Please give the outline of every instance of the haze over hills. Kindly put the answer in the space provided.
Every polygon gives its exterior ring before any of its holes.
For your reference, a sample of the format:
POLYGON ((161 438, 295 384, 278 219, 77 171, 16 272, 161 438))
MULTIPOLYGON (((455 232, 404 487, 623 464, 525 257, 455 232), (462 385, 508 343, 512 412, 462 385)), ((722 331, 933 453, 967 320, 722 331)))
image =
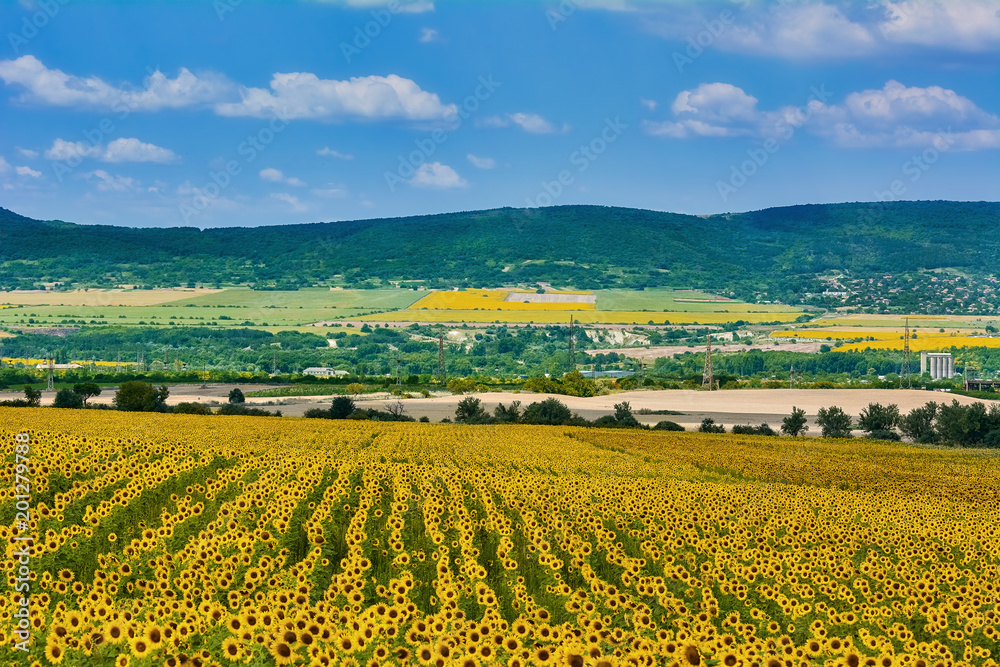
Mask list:
POLYGON ((349 285, 375 280, 423 280, 432 285, 492 286, 543 281, 580 288, 670 286, 732 291, 741 296, 765 290, 776 296, 816 286, 815 276, 840 271, 859 278, 949 267, 974 275, 987 275, 1000 259, 1000 239, 995 232, 1000 216, 1000 202, 919 201, 806 205, 703 217, 636 209, 594 206, 565 206, 536 209, 500 209, 399 218, 241 228, 137 228, 88 225, 29 219, 0 207, 0 287, 28 289, 47 281, 99 286, 120 283, 156 285, 247 283, 291 288, 329 281, 341 274, 349 285))

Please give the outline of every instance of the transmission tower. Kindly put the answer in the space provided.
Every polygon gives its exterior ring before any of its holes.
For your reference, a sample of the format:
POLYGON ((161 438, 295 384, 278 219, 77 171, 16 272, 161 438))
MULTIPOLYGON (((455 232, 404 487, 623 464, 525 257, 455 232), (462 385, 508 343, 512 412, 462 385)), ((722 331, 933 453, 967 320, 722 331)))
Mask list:
POLYGON ((572 314, 570 317, 570 331, 569 335, 568 358, 569 364, 571 371, 576 369, 574 343, 574 320, 572 314))
POLYGON ((712 361, 711 334, 709 333, 707 337, 706 355, 703 376, 703 380, 702 389, 714 390, 714 377, 712 361))
POLYGON ((121 369, 121 357, 120 350, 117 355, 116 367, 115 371, 116 375, 120 373, 121 369))
POLYGON ((795 382, 795 373, 794 366, 792 366, 790 372, 790 388, 794 390, 795 382))
POLYGON ((48 360, 48 378, 47 389, 50 391, 54 390, 54 360, 51 356, 48 360))
POLYGON ((904 338, 903 359, 901 364, 900 377, 900 388, 903 388, 905 382, 907 390, 912 388, 910 349, 909 343, 910 337, 910 330, 907 317, 905 321, 904 338))
POLYGON ((438 340, 438 367, 437 372, 439 380, 443 382, 446 376, 444 350, 444 337, 443 333, 439 333, 438 340))

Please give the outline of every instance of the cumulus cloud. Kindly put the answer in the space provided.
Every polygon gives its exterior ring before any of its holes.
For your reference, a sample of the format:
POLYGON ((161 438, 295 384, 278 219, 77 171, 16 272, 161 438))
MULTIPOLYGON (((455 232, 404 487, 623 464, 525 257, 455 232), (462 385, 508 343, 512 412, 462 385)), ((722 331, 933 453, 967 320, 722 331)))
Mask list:
POLYGON ((96 183, 97 190, 107 192, 122 192, 137 191, 139 188, 139 184, 135 179, 119 175, 113 175, 104 170, 95 170, 84 175, 87 180, 96 183))
POLYGON ((429 43, 433 42, 440 41, 440 36, 437 30, 430 28, 422 28, 421 34, 419 40, 422 43, 429 43))
POLYGON ((37 151, 29 149, 19 147, 16 149, 18 153, 24 157, 31 159, 37 158, 39 154, 37 151))
POLYGON ((297 187, 305 186, 305 183, 298 178, 294 177, 286 177, 282 171, 272 168, 265 168, 259 172, 261 179, 272 182, 290 185, 297 187))
POLYGON ((86 142, 72 142, 57 138, 44 155, 47 159, 63 161, 90 158, 112 163, 135 162, 171 163, 179 160, 179 156, 171 150, 148 143, 144 143, 135 138, 119 138, 109 143, 106 147, 99 145, 92 145, 86 142))
POLYGON ((42 174, 38 171, 26 166, 17 166, 15 170, 18 175, 24 176, 28 176, 34 178, 40 178, 42 174))
POLYGON ((449 189, 465 187, 468 182, 450 167, 439 162, 421 164, 409 182, 414 187, 437 189, 449 189))
MULTIPOLYGON (((883 53, 906 52, 916 47, 959 53, 1000 52, 1000 2, 996 0, 879 0, 865 4, 846 1, 753 3, 749 2, 659 3, 628 0, 627 5, 641 16, 642 23, 649 31, 669 39, 684 42, 701 34, 711 23, 708 48, 740 53, 789 59, 837 59, 860 58, 883 53)), ((580 9, 595 9, 601 6, 583 3, 580 9)))
POLYGON ((10 171, 11 167, 9 163, 5 159, 3 156, 0 156, 0 175, 10 171))
POLYGON ((260 88, 242 88, 240 102, 221 103, 214 106, 216 113, 226 116, 272 117, 322 119, 351 118, 373 120, 399 119, 417 121, 431 121, 440 120, 457 112, 455 105, 443 105, 438 95, 423 91, 414 81, 396 75, 355 77, 345 81, 319 79, 314 73, 275 73, 268 90, 260 88))
POLYGON ((758 110, 758 100, 738 87, 721 83, 704 84, 693 90, 680 92, 671 108, 675 119, 656 122, 648 121, 642 126, 649 135, 670 138, 749 136, 764 139, 787 135, 788 129, 802 128, 843 148, 921 148, 946 142, 955 150, 979 150, 1000 148, 1000 118, 978 107, 972 100, 939 86, 909 87, 891 79, 880 89, 869 89, 848 94, 841 104, 832 103, 825 88, 815 89, 803 106, 788 106, 773 110, 758 110))
MULTIPOLYGON (((519 112, 517 113, 510 113, 503 116, 493 116, 483 119, 480 124, 486 127, 507 127, 513 124, 521 127, 524 131, 535 134, 542 134, 553 133, 557 131, 554 125, 539 114, 519 112)), ((562 131, 566 131, 569 129, 567 125, 563 125, 562 131)))
POLYGON ((183 67, 173 80, 157 70, 147 77, 141 89, 128 85, 114 85, 98 77, 81 77, 48 68, 34 56, 23 56, 17 59, 0 61, 0 77, 6 85, 25 89, 16 99, 21 103, 119 112, 154 111, 170 108, 209 108, 219 115, 230 116, 301 118, 334 120, 343 119, 433 121, 456 114, 456 105, 443 104, 438 95, 423 90, 414 81, 396 75, 355 77, 345 81, 322 79, 309 72, 275 73, 268 89, 242 86, 216 74, 194 74, 183 67))
POLYGON ((486 157, 478 157, 472 154, 468 154, 467 159, 474 167, 481 169, 492 169, 497 165, 494 159, 486 157))
POLYGON ((333 157, 344 160, 350 160, 354 159, 354 155, 350 154, 346 154, 336 150, 330 149, 329 147, 325 147, 317 151, 317 155, 329 157, 333 157))
POLYGON ((186 68, 181 68, 177 77, 170 79, 157 70, 146 77, 142 89, 129 85, 113 85, 97 77, 83 77, 67 74, 60 70, 48 68, 34 56, 26 55, 13 60, 0 61, 0 78, 8 85, 18 85, 26 90, 17 98, 21 102, 55 106, 112 110, 117 112, 132 111, 155 111, 167 108, 181 108, 212 102, 235 93, 236 86, 219 75, 196 75, 186 68))
POLYGON ((306 206, 300 202, 298 198, 288 193, 275 193, 270 196, 274 199, 287 203, 294 212, 303 212, 307 210, 306 206))

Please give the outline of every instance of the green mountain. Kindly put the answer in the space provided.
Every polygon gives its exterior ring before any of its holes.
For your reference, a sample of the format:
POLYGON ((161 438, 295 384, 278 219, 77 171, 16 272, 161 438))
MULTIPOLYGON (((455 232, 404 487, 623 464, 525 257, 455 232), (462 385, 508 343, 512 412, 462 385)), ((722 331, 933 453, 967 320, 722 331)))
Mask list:
POLYGON ((950 267, 974 275, 989 274, 1000 259, 1000 202, 923 201, 810 205, 704 217, 615 207, 565 206, 537 209, 502 209, 386 219, 244 228, 130 228, 32 220, 0 207, 0 288, 29 288, 42 281, 102 285, 121 282, 163 286, 190 282, 274 284, 288 287, 329 281, 337 274, 353 285, 375 280, 420 279, 433 284, 496 285, 545 281, 578 288, 668 286, 734 291, 742 295, 764 290, 773 295, 798 292, 812 285, 815 276, 836 271, 859 277, 950 267))

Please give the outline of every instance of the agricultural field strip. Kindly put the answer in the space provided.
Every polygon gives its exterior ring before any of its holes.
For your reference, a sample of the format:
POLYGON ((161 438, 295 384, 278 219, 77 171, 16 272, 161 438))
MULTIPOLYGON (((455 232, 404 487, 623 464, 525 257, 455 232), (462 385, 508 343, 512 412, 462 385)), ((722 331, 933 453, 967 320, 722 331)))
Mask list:
MULTIPOLYGON (((570 429, 348 424, 343 427, 300 423, 291 429, 242 418, 206 431, 197 417, 171 417, 130 455, 156 464, 158 471, 134 474, 157 486, 197 469, 206 459, 241 460, 238 468, 222 468, 213 489, 231 486, 249 470, 261 473, 219 508, 217 519, 196 527, 199 492, 178 495, 178 514, 124 549, 108 544, 91 582, 70 571, 87 595, 58 592, 56 572, 38 579, 51 598, 36 612, 39 641, 59 644, 58 627, 72 640, 121 625, 132 649, 164 656, 201 651, 216 656, 236 642, 248 653, 288 650, 302 658, 314 648, 364 660, 380 651, 473 651, 481 659, 600 653, 622 658, 685 653, 744 659, 780 654, 786 640, 806 657, 901 654, 985 664, 980 647, 994 641, 1000 544, 997 527, 1000 488, 995 459, 973 453, 906 449, 868 443, 809 442, 790 455, 786 443, 761 438, 628 434, 570 429), (294 516, 307 517, 304 536, 295 532, 294 516), (150 645, 151 627, 172 636, 150 645), (454 615, 458 610, 481 621, 478 628, 454 615), (168 539, 185 546, 171 555, 168 539)), ((95 457, 111 457, 118 439, 94 435, 150 416, 99 414, 87 425, 67 414, 57 426, 8 409, 3 440, 28 427, 39 435, 34 457, 54 466, 87 437, 95 457)), ((81 543, 96 529, 83 521, 81 543)), ((32 530, 59 526, 56 516, 32 530)))
POLYGON ((718 324, 739 321, 755 323, 766 322, 792 322, 799 316, 801 312, 743 312, 722 313, 712 312, 636 312, 614 311, 574 311, 466 310, 409 310, 367 315, 355 318, 359 321, 380 322, 473 322, 492 323, 498 321, 502 323, 569 324, 570 315, 581 325, 593 323, 602 324, 631 324, 644 325, 651 322, 655 324, 718 324))

